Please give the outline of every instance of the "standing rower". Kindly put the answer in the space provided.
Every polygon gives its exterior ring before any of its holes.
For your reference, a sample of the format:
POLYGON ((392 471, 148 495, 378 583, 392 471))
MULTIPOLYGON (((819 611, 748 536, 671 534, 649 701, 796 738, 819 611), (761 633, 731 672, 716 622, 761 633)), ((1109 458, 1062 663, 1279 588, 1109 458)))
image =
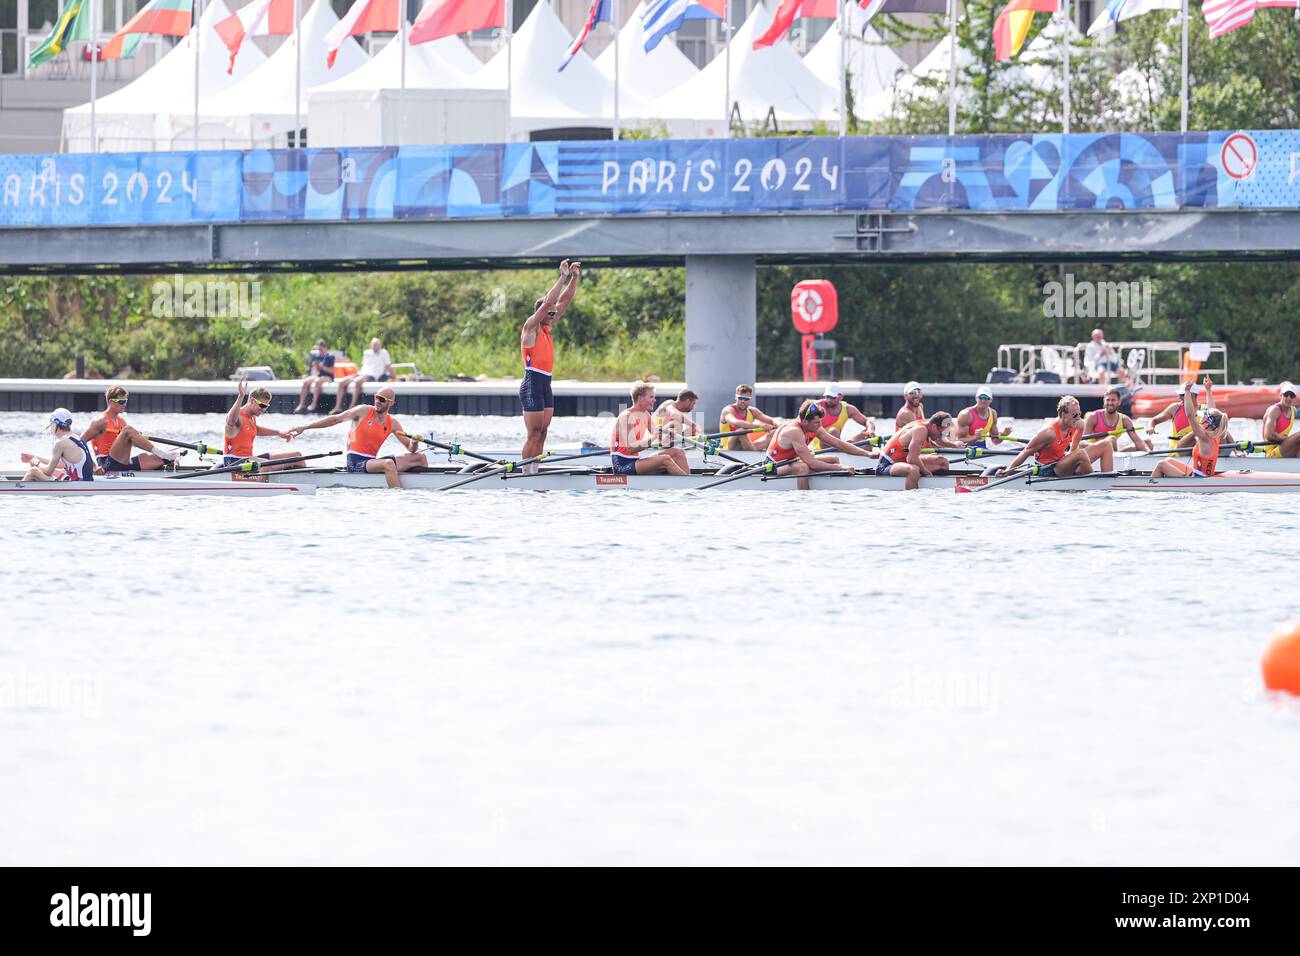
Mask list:
POLYGON ((656 409, 653 416, 654 424, 660 445, 670 447, 678 444, 680 438, 702 434, 701 430, 691 416, 700 397, 688 387, 679 392, 675 399, 666 400, 656 409))
POLYGON ((554 413, 552 382, 554 362, 553 324, 567 309, 575 296, 580 278, 581 262, 565 260, 560 263, 558 279, 544 297, 536 301, 533 313, 522 326, 520 341, 525 375, 518 389, 527 434, 521 453, 523 459, 535 458, 543 453, 548 430, 554 413))
MULTIPOLYGON (((862 430, 856 434, 855 442, 874 435, 874 422, 866 417, 859 409, 844 400, 844 391, 838 383, 830 383, 824 391, 821 402, 824 414, 822 426, 828 433, 835 437, 843 437, 843 430, 849 421, 853 421, 862 426, 862 430)), ((814 438, 811 449, 815 452, 823 448, 820 438, 814 438)))
POLYGON ((162 469, 179 457, 181 451, 165 451, 156 447, 154 443, 127 422, 123 413, 129 399, 128 389, 120 385, 113 385, 105 391, 107 406, 103 415, 93 420, 80 437, 84 441, 92 443, 99 467, 106 473, 162 469), (132 456, 132 450, 141 449, 145 454, 132 456))
MULTIPOLYGON (((261 425, 258 420, 271 404, 272 396, 267 388, 259 386, 249 394, 247 380, 241 380, 238 385, 237 396, 226 417, 224 431, 224 452, 223 467, 245 463, 254 457, 253 446, 256 437, 274 436, 287 441, 292 437, 290 433, 261 425)), ((284 452, 264 453, 255 457, 265 461, 288 458, 301 458, 298 452, 290 450, 284 452)), ((259 471, 279 470, 291 465, 271 465, 260 467, 259 471)))
POLYGON ((724 433, 753 428, 759 425, 767 426, 725 439, 724 448, 728 450, 762 450, 766 448, 771 436, 769 429, 775 428, 777 424, 775 420, 753 406, 754 391, 752 385, 742 384, 735 388, 734 403, 723 408, 720 416, 719 431, 724 433))
POLYGON ((346 460, 346 470, 350 473, 383 473, 389 488, 401 488, 399 473, 428 466, 427 455, 418 451, 420 435, 407 435, 398 421, 390 415, 396 401, 394 389, 386 385, 374 395, 374 404, 356 405, 342 413, 332 415, 290 430, 289 437, 297 437, 307 430, 330 427, 345 422, 350 422, 346 460), (391 435, 408 450, 406 454, 377 457, 381 447, 391 435))
POLYGON ((844 472, 852 474, 856 470, 850 465, 840 465, 836 456, 814 456, 808 444, 812 440, 858 457, 871 457, 870 453, 846 442, 823 428, 825 409, 820 403, 808 400, 801 405, 796 420, 780 424, 772 431, 767 450, 767 461, 775 465, 777 475, 798 475, 797 486, 801 491, 810 488, 808 477, 812 472, 844 472))
POLYGON ((638 382, 631 391, 631 406, 623 410, 616 419, 611 436, 610 453, 614 473, 624 475, 672 474, 682 476, 691 474, 685 451, 680 448, 672 447, 648 454, 654 435, 650 410, 654 407, 655 396, 654 385, 638 382))
POLYGON ((1266 449, 1268 457, 1300 458, 1300 427, 1296 427, 1296 386, 1288 381, 1279 386, 1280 401, 1266 410, 1263 422, 1263 441, 1278 443, 1266 449))
POLYGON ((938 411, 926 419, 909 422, 894 432, 882 451, 876 471, 877 476, 904 476, 906 490, 917 490, 920 478, 946 473, 949 468, 949 460, 943 455, 923 452, 928 447, 964 447, 961 443, 950 441, 945 434, 953 425, 953 419, 947 411, 938 411))
POLYGON ((958 440, 971 447, 987 448, 989 443, 1001 444, 1004 437, 1009 436, 1012 430, 1009 426, 999 433, 997 412, 992 408, 993 392, 987 384, 977 388, 975 405, 963 409, 956 418, 958 440))
POLYGON ((1102 471, 1113 470, 1113 447, 1109 441, 1080 447, 1083 431, 1081 407, 1077 399, 1068 395, 1059 399, 1057 419, 1039 431, 1005 469, 998 469, 994 474, 1009 472, 1020 466, 1031 454, 1035 456, 1039 477, 1073 477, 1092 473, 1094 461, 1100 460, 1102 471))
POLYGON ((54 440, 49 459, 23 452, 20 457, 23 462, 31 466, 23 479, 27 481, 42 481, 59 480, 55 474, 61 467, 64 480, 93 481, 95 464, 93 456, 87 442, 71 434, 72 413, 64 408, 58 408, 51 415, 45 430, 53 430, 54 440))
MULTIPOLYGON (((1226 412, 1209 406, 1203 415, 1198 415, 1194 391, 1189 387, 1183 394, 1184 408, 1194 441, 1190 462, 1170 458, 1160 461, 1152 471, 1152 477, 1177 476, 1214 477, 1217 473, 1220 444, 1227 432, 1228 417, 1226 412)), ((1212 379, 1207 375, 1204 381, 1208 406, 1212 398, 1212 379)))
POLYGON ((1089 443, 1109 442, 1114 450, 1118 451, 1118 444, 1121 437, 1127 433, 1130 438, 1133 446, 1126 451, 1152 451, 1151 444, 1140 435, 1132 419, 1121 412, 1122 395, 1119 387, 1111 386, 1105 391, 1103 408, 1089 413, 1085 419, 1084 432, 1090 436, 1096 436, 1089 439, 1089 443))
POLYGON ((896 432, 905 425, 915 422, 923 421, 927 418, 924 407, 924 395, 922 387, 918 382, 912 381, 906 384, 904 388, 904 403, 896 415, 895 422, 895 428, 896 432))

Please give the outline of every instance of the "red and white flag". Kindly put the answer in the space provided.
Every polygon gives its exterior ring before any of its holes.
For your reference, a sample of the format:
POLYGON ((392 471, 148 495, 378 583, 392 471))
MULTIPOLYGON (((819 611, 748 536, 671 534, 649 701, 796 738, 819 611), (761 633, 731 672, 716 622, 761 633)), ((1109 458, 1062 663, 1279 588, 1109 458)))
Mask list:
POLYGON ((505 8, 503 0, 432 0, 418 13, 410 32, 410 43, 414 45, 476 30, 505 26, 505 8))
POLYGON ((1203 4, 1203 12, 1210 36, 1216 38, 1252 23, 1256 8, 1280 7, 1295 8, 1298 0, 1206 0, 1203 4))
POLYGON ((254 0, 232 15, 216 24, 214 28, 231 53, 227 74, 232 74, 238 52, 247 36, 288 35, 293 33, 294 0, 254 0))
POLYGON ((340 48, 348 38, 371 32, 399 32, 397 15, 398 7, 397 0, 356 0, 345 16, 326 34, 324 41, 327 48, 327 66, 332 68, 340 48))

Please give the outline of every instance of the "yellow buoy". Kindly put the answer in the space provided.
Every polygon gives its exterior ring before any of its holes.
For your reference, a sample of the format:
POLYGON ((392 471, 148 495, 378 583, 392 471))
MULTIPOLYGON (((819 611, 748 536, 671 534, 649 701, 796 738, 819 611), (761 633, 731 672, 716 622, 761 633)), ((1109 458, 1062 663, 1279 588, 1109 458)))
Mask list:
POLYGON ((1262 670, 1265 686, 1272 690, 1284 691, 1300 697, 1300 620, 1292 620, 1279 627, 1264 655, 1262 662, 1262 670))

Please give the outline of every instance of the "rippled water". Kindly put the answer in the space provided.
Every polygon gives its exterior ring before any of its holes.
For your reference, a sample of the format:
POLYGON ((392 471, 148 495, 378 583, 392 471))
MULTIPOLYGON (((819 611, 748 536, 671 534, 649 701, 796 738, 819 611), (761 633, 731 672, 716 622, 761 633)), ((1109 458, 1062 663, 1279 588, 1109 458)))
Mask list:
MULTIPOLYGON (((0 500, 0 592, 7 597, 0 651, 0 860, 9 864, 553 862, 1292 864, 1300 850, 1294 795, 1300 791, 1300 708, 1262 692, 1257 665, 1269 630, 1298 611, 1292 574, 1300 516, 1288 496, 1163 497, 858 493, 434 493, 330 490, 304 500, 0 500)), ((517 422, 487 418, 407 422, 487 445, 518 442, 517 422)), ((44 451, 37 415, 0 415, 0 459, 14 468, 18 450, 44 451)), ((219 416, 150 416, 154 433, 215 438, 219 416)), ((558 440, 600 438, 607 422, 557 419, 558 440)))

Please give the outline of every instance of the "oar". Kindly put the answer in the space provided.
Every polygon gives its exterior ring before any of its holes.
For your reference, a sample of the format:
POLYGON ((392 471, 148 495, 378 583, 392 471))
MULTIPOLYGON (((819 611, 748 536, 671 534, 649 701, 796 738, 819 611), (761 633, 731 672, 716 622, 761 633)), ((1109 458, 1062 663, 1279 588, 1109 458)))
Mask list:
POLYGON ((341 450, 309 455, 270 460, 255 458, 233 465, 204 470, 197 470, 172 476, 177 480, 199 477, 207 477, 235 472, 258 473, 265 468, 279 467, 290 464, 297 465, 306 461, 340 455, 341 450))
MULTIPOLYGON (((763 471, 770 474, 775 472, 779 466, 766 457, 760 462, 740 469, 732 474, 713 482, 703 485, 696 489, 700 491, 720 486, 763 471)), ((848 443, 856 447, 862 447, 876 442, 876 435, 871 437, 848 443)), ((840 450, 832 447, 812 454, 816 457, 840 450)), ((807 477, 814 474, 825 474, 825 472, 810 472, 809 475, 801 475, 797 477, 807 477)))
POLYGON ((482 479, 501 475, 506 472, 514 472, 526 465, 545 460, 557 462, 589 457, 591 452, 587 451, 582 453, 559 456, 546 452, 523 460, 506 462, 494 461, 494 466, 472 474, 461 480, 434 490, 435 491, 446 491, 455 489, 482 479))
POLYGON ((706 436, 683 436, 684 440, 688 440, 692 441, 699 446, 706 456, 715 456, 734 463, 747 467, 750 463, 724 452, 711 440, 704 440, 706 436))
POLYGON ((451 455, 462 455, 492 464, 498 464, 500 459, 465 450, 459 443, 447 444, 422 436, 417 436, 399 431, 394 433, 401 437, 412 439, 429 446, 446 451, 451 455))
MULTIPOLYGON (((1026 480, 1026 484, 1068 481, 1083 478, 1109 478, 1118 477, 1127 473, 1119 471, 1110 471, 1108 472, 1092 472, 1067 476, 1037 477, 1031 474, 1026 480)), ((1130 469, 1128 474, 1145 474, 1130 469)))
POLYGON ((152 436, 145 436, 151 442, 194 451, 200 456, 217 455, 223 454, 221 448, 211 446, 203 442, 191 443, 152 436))
POLYGON ((770 430, 769 426, 761 425, 757 425, 741 429, 737 429, 730 431, 721 431, 713 433, 704 433, 691 437, 696 437, 709 440, 734 437, 751 434, 755 432, 770 430))

